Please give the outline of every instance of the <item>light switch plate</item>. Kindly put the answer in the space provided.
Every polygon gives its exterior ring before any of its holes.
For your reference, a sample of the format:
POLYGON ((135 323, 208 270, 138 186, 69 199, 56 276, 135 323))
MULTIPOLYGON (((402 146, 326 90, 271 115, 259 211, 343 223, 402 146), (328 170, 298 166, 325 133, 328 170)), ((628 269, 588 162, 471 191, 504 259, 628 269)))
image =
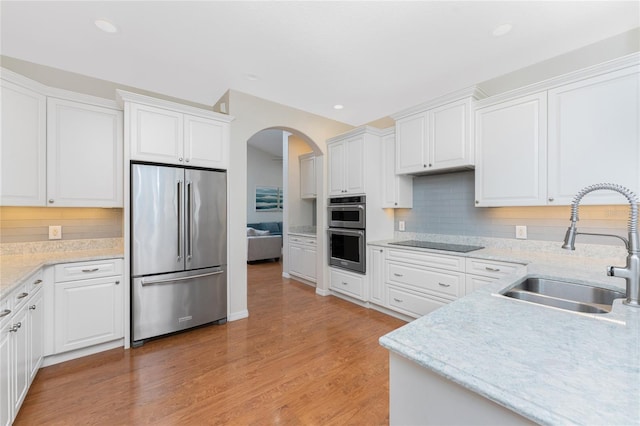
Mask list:
POLYGON ((516 233, 515 238, 518 239, 527 239, 527 226, 516 226, 516 233))
POLYGON ((405 221, 399 221, 398 223, 398 227, 399 231, 405 231, 405 221))
POLYGON ((62 237, 62 227, 58 225, 59 226, 49 226, 49 240, 61 239, 62 237))

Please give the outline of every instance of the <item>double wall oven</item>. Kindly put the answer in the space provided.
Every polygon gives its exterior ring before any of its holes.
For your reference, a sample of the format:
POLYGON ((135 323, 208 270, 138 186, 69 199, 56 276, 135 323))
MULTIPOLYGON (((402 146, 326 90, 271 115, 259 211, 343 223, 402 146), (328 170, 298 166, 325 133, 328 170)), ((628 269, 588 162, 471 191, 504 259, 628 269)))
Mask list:
POLYGON ((366 196, 347 196, 329 198, 328 209, 329 227, 328 231, 329 243, 329 265, 364 274, 366 273, 366 254, 365 250, 366 244, 366 196))

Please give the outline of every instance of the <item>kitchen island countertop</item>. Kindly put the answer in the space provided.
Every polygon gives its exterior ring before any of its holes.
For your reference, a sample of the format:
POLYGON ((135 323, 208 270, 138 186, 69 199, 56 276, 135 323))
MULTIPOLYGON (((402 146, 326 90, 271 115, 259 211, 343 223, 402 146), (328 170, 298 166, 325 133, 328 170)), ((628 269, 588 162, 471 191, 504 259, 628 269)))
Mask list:
POLYGON ((528 276, 563 278, 616 288, 625 282, 618 279, 617 284, 604 280, 604 270, 594 272, 566 259, 564 265, 533 262, 515 272, 396 330, 380 338, 382 346, 420 365, 529 419, 542 424, 596 424, 627 425, 640 424, 640 309, 623 305, 621 299, 616 300, 610 314, 580 314, 535 305, 498 295, 499 291, 528 276))

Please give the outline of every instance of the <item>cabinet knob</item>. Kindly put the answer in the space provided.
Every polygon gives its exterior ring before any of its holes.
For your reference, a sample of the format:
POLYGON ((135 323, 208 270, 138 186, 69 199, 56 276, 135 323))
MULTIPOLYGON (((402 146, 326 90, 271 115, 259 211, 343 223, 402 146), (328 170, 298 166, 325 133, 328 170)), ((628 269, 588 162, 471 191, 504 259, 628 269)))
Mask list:
POLYGON ((54 202, 54 200, 53 199, 49 199, 48 202, 49 204, 53 204, 54 202))
POLYGON ((554 198, 553 197, 549 197, 548 200, 549 202, 553 202, 554 200, 554 198))
POLYGON ((31 305, 30 307, 29 305, 29 310, 36 310, 36 305, 31 305))
POLYGON ((397 206, 399 204, 396 202, 393 204, 397 206))
POLYGON ((429 162, 428 167, 432 167, 432 164, 430 163, 429 162))
POLYGON ((120 281, 118 280, 114 282, 116 283, 114 284, 119 285, 120 283, 120 281))
POLYGON ((17 332, 19 328, 21 328, 22 325, 21 322, 19 322, 15 324, 9 329, 9 332, 17 332))
POLYGON ((425 168, 428 166, 425 164, 423 164, 423 167, 425 168))
POLYGON ((383 253, 383 250, 381 249, 378 251, 381 253, 383 253))
POLYGON ((475 204, 479 204, 479 201, 477 200, 475 200, 475 204))
POLYGON ((182 159, 184 158, 180 157, 179 156, 178 161, 182 162, 184 160, 182 159))
POLYGON ((185 162, 187 162, 187 163, 191 160, 187 158, 186 160, 185 158, 185 162))

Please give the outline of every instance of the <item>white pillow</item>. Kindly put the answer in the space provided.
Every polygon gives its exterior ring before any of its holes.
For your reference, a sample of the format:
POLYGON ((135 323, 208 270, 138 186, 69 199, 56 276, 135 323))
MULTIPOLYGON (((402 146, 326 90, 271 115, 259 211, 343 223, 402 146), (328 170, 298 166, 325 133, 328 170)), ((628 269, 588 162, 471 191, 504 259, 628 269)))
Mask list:
POLYGON ((255 233, 254 235, 259 236, 263 236, 271 234, 269 230, 255 230, 254 229, 255 233))
POLYGON ((247 234, 245 235, 250 236, 255 236, 256 234, 256 230, 254 228, 248 227, 247 230, 247 234))

